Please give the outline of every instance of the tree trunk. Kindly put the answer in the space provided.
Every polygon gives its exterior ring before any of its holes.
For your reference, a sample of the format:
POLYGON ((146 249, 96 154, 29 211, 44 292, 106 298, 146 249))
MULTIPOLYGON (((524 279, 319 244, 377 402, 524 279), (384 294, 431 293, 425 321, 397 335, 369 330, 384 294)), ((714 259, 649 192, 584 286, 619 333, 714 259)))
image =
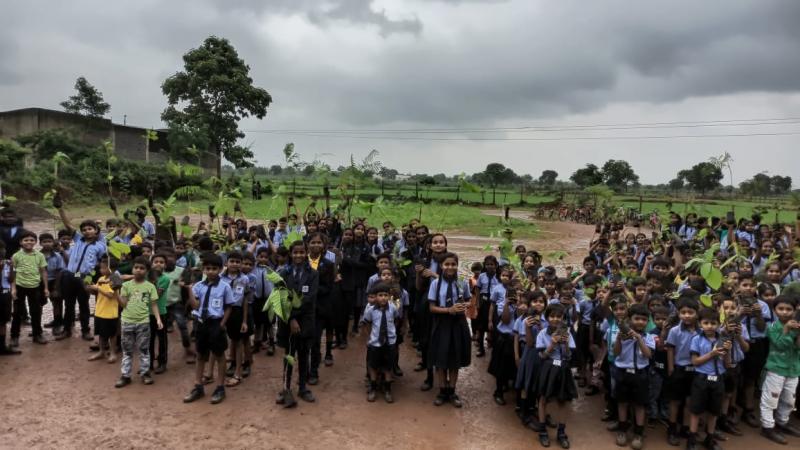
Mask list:
POLYGON ((496 205, 496 186, 492 186, 493 190, 492 204, 495 205, 496 205))

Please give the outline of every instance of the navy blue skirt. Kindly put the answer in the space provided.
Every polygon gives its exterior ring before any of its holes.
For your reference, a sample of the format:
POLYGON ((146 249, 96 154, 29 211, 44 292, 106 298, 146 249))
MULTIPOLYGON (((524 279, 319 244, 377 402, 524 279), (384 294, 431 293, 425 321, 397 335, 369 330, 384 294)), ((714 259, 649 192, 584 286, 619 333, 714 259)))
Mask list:
POLYGON ((542 363, 542 368, 538 384, 538 393, 540 397, 544 397, 548 401, 555 400, 559 402, 571 401, 577 397, 577 391, 570 367, 570 360, 560 360, 560 365, 555 365, 553 359, 547 358, 542 363))
POLYGON ((534 347, 529 347, 525 346, 521 356, 516 378, 515 389, 528 392, 528 398, 534 398, 538 397, 538 382, 540 375, 542 366, 542 362, 539 355, 539 351, 534 347))

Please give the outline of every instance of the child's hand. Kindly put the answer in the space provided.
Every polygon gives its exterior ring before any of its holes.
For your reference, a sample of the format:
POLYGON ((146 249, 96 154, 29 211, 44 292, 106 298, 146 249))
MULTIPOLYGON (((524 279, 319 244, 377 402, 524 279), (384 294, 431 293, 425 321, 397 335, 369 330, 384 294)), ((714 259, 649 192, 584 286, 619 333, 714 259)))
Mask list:
POLYGON ((530 316, 525 319, 525 324, 528 328, 529 327, 533 326, 536 322, 536 318, 534 316, 530 316))
POLYGON ((713 352, 715 356, 723 356, 727 353, 727 349, 723 347, 717 347, 711 352, 713 352))
POLYGON ((157 320, 157 328, 158 330, 162 330, 163 328, 163 324, 160 318, 158 319, 157 320))
POLYGON ((246 323, 242 323, 240 330, 241 333, 247 333, 248 327, 246 323))
POLYGON ((299 324, 296 319, 292 319, 290 322, 290 328, 291 334, 295 335, 300 333, 301 330, 299 324))
POLYGON ((44 296, 45 298, 49 298, 50 297, 50 293, 48 288, 46 286, 44 289, 44 296))
POLYGON ((16 289, 12 284, 11 292, 11 296, 12 300, 16 300, 17 298, 17 294, 16 289))

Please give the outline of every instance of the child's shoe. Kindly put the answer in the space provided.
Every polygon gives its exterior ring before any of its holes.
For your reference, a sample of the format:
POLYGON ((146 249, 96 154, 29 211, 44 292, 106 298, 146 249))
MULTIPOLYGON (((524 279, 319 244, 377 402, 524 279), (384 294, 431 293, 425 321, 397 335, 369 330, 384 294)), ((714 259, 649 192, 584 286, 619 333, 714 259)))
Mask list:
POLYGON ((564 449, 570 449, 570 443, 565 431, 565 424, 559 424, 557 432, 557 440, 560 446, 564 449))
POLYGON ((204 389, 202 384, 197 384, 188 395, 184 397, 183 402, 186 403, 190 403, 204 396, 204 389))
POLYGON ((222 402, 225 398, 225 391, 224 386, 217 386, 212 395, 210 403, 213 404, 218 404, 222 402))
POLYGON ((375 390, 376 387, 374 382, 370 382, 367 392, 367 401, 370 402, 374 402, 376 398, 376 394, 375 390))
POLYGON ((115 384, 115 388, 121 388, 126 386, 131 383, 131 378, 129 377, 121 376, 115 384))
POLYGON ((795 437, 800 437, 800 429, 788 422, 783 424, 776 422, 776 429, 780 431, 781 433, 789 435, 795 437))
POLYGON ((454 388, 450 388, 450 401, 453 406, 457 408, 462 408, 463 404, 459 396, 455 393, 454 388))
POLYGON ((712 433, 708 433, 703 443, 703 445, 706 449, 711 450, 722 450, 721 446, 716 442, 712 433))
POLYGON ((313 394, 310 390, 307 389, 299 392, 299 397, 303 400, 307 402, 312 403, 316 400, 313 394))
POLYGON ((550 445, 550 441, 548 431, 546 427, 542 426, 539 432, 539 442, 542 447, 549 447, 550 445))
POLYGON ((155 374, 163 374, 167 369, 165 365, 159 365, 154 371, 155 374))
POLYGON ((103 352, 97 352, 88 358, 88 361, 94 361, 102 359, 105 356, 103 352))
POLYGON ((774 428, 761 428, 761 435, 774 442, 782 445, 786 445, 787 441, 785 437, 773 427, 774 428))
POLYGON ((12 337, 10 340, 10 347, 14 349, 19 347, 19 338, 17 337, 12 337))
POLYGON ((154 381, 150 373, 151 372, 147 372, 141 376, 142 383, 146 385, 152 385, 154 381))
POLYGON ((634 450, 641 450, 643 447, 643 436, 640 434, 634 434, 634 436, 631 442, 631 448, 634 450))
POLYGON ((324 359, 324 365, 327 367, 333 366, 334 363, 332 355, 326 355, 324 359))
POLYGON ((447 396, 445 388, 441 388, 439 393, 437 395, 433 402, 435 406, 440 406, 444 404, 447 399, 447 396))

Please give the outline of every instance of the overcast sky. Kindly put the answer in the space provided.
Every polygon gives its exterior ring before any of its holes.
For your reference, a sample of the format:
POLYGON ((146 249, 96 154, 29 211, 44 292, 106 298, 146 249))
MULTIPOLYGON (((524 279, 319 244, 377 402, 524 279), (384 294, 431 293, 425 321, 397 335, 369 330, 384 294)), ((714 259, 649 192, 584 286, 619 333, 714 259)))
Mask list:
POLYGON ((309 161, 317 155, 334 167, 377 148, 385 165, 406 172, 472 173, 495 161, 536 177, 545 169, 555 169, 563 180, 588 161, 600 165, 609 158, 628 160, 645 183, 667 182, 681 169, 727 151, 733 156, 735 183, 762 171, 792 176, 800 186, 799 144, 800 122, 800 1, 661 1, 345 0, 109 1, 24 1, 3 1, 0 17, 0 110, 35 106, 59 109, 58 103, 70 95, 75 78, 82 75, 103 92, 115 122, 160 128, 159 115, 167 103, 159 88, 164 79, 182 68, 181 56, 211 34, 228 38, 249 65, 256 84, 268 90, 274 99, 265 120, 245 120, 241 124, 261 166, 281 162, 284 143, 293 141, 300 155, 309 161), (569 129, 530 132, 388 133, 374 130, 507 128, 545 125, 569 129), (682 128, 580 129, 574 125, 646 124, 695 121, 682 128), (336 137, 254 132, 255 130, 371 130, 373 135, 349 132, 336 137), (791 119, 778 122, 736 122, 737 126, 706 126, 710 120, 791 119), (722 135, 726 137, 639 139, 596 139, 602 137, 722 135))

